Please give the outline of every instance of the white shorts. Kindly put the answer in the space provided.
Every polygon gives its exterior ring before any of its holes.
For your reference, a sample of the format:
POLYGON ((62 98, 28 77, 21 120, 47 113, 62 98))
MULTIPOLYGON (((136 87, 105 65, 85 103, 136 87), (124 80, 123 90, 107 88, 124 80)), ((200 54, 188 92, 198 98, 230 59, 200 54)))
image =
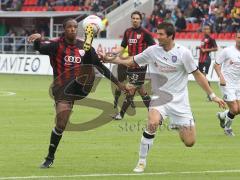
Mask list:
POLYGON ((233 101, 240 100, 240 88, 234 87, 224 86, 220 86, 221 91, 223 96, 224 101, 229 102, 233 101))
MULTIPOLYGON (((188 91, 183 92, 185 93, 178 94, 174 94, 173 96, 173 100, 166 104, 157 106, 158 103, 156 102, 159 100, 153 100, 151 101, 149 109, 155 109, 160 113, 163 118, 163 120, 169 117, 170 121, 170 125, 171 127, 186 126, 193 126, 195 125, 193 116, 191 110, 189 102, 188 93, 188 91)), ((161 96, 160 99, 161 101, 161 96)))

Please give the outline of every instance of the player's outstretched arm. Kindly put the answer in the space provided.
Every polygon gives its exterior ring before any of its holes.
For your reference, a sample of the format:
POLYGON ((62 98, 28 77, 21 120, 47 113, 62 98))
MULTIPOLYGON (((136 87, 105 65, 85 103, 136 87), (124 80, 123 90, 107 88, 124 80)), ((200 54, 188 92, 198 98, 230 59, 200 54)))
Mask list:
POLYGON ((133 56, 129 56, 129 57, 123 60, 118 56, 117 56, 114 54, 113 53, 99 52, 99 54, 101 58, 104 61, 102 62, 108 63, 121 64, 127 66, 131 66, 135 64, 134 59, 133 61, 133 56))
POLYGON ((209 85, 207 80, 205 76, 198 70, 196 70, 196 71, 192 73, 194 77, 197 82, 206 93, 208 94, 212 101, 216 102, 217 104, 218 102, 219 107, 224 108, 226 107, 226 104, 221 98, 217 97, 209 85))

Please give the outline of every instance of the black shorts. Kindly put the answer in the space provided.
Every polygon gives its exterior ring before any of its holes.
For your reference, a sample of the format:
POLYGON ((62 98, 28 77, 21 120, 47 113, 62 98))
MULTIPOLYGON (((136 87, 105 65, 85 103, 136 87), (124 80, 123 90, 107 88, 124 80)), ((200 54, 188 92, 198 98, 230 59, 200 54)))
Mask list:
POLYGON ((83 99, 84 98, 90 93, 94 83, 94 80, 85 84, 80 84, 82 83, 77 82, 77 80, 71 80, 73 81, 69 81, 63 85, 53 84, 51 90, 52 90, 52 94, 54 98, 55 102, 62 101, 74 102, 74 101, 83 99))
POLYGON ((65 86, 60 86, 56 85, 52 87, 52 94, 56 102, 60 101, 64 101, 73 102, 77 100, 80 100, 84 98, 88 95, 91 90, 83 86, 75 81, 73 81, 73 82, 65 86))
POLYGON ((133 86, 139 87, 144 84, 146 71, 147 70, 147 66, 143 66, 145 67, 136 68, 132 69, 128 68, 127 70, 127 74, 129 81, 129 83, 135 85, 133 86))
POLYGON ((122 82, 126 80, 127 78, 127 67, 123 65, 119 64, 117 67, 117 71, 118 77, 119 82, 122 82))
POLYGON ((205 73, 203 74, 208 74, 210 65, 211 65, 211 60, 209 56, 206 61, 204 63, 200 63, 198 64, 200 72, 205 73))

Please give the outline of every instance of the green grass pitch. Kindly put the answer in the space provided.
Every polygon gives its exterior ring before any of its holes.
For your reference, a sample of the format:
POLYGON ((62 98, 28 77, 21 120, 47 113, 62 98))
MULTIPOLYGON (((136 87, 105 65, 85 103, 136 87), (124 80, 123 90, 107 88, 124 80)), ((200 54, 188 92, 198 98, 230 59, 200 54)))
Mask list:
MULTIPOLYGON (((196 122, 197 132, 197 141, 193 148, 184 147, 176 132, 168 130, 166 126, 158 131, 153 147, 149 153, 147 167, 145 173, 139 176, 132 172, 137 162, 139 143, 142 132, 147 116, 147 112, 146 108, 137 108, 134 116, 127 116, 121 121, 112 121, 100 127, 87 131, 65 132, 56 154, 56 159, 52 168, 48 169, 39 169, 38 167, 47 153, 49 138, 51 130, 54 126, 54 105, 52 100, 49 95, 49 87, 52 80, 52 76, 7 75, 0 75, 0 179, 4 179, 8 177, 28 179, 45 179, 49 178, 62 179, 144 179, 239 179, 240 173, 240 127, 239 118, 236 117, 233 127, 236 136, 232 138, 224 135, 223 131, 220 127, 215 115, 219 110, 216 104, 206 101, 206 95, 195 82, 190 82, 189 87, 190 101, 196 122), (17 94, 8 97, 5 92, 13 92, 17 94)), ((74 111, 71 118, 71 122, 76 124, 90 121, 102 113, 102 110, 89 107, 77 106, 74 107, 74 111)), ((95 93, 92 93, 89 97, 95 99, 112 103, 113 99, 111 91, 111 86, 108 80, 103 79, 99 84, 95 93)), ((212 86, 219 96, 220 94, 217 84, 213 82, 212 86)), ((104 114, 109 114, 114 111, 110 108, 106 108, 104 114)), ((136 100, 141 99, 137 96, 136 100)))

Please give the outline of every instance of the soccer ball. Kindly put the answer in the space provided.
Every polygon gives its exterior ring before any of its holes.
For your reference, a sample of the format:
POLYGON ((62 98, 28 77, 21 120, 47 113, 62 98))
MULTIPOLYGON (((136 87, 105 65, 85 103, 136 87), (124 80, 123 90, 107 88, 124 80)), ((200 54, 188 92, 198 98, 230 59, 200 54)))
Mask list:
POLYGON ((86 17, 83 21, 83 29, 85 30, 88 25, 91 24, 93 27, 95 35, 96 34, 97 34, 101 31, 103 30, 103 24, 101 18, 97 17, 99 16, 94 15, 90 15, 86 17))

